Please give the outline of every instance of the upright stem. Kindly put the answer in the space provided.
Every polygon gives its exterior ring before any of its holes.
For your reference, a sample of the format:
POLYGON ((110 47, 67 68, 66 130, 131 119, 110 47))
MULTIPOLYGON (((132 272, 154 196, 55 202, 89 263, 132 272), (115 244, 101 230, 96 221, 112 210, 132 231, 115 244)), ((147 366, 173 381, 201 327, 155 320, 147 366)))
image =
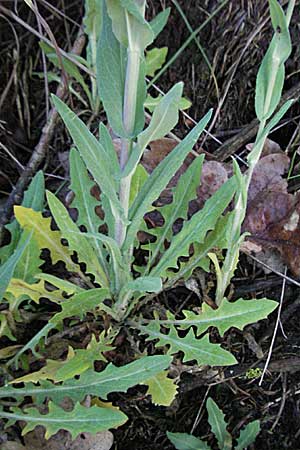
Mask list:
MULTIPOLYGON (((256 140, 252 152, 257 151, 257 157, 251 160, 247 175, 246 175, 245 189, 246 193, 240 192, 239 194, 234 209, 234 218, 230 235, 230 241, 223 265, 221 270, 222 274, 220 281, 217 286, 216 297, 216 304, 219 306, 225 296, 225 293, 230 281, 232 274, 237 263, 240 249, 241 240, 239 239, 241 232, 241 227, 246 214, 247 202, 247 196, 249 187, 255 166, 259 160, 264 145, 265 139, 259 143, 256 140), (257 145, 259 145, 259 149, 257 149, 257 145)), ((259 138, 266 124, 264 119, 260 124, 257 136, 259 138)))
MULTIPOLYGON (((133 135, 135 124, 137 96, 137 91, 139 75, 140 55, 139 51, 133 50, 129 48, 127 52, 128 59, 127 62, 125 86, 123 112, 123 122, 124 128, 128 136, 133 135)), ((120 184, 119 197, 124 210, 125 219, 128 217, 129 199, 130 194, 131 176, 121 178, 120 184)), ((121 148, 120 163, 121 172, 123 170, 126 164, 132 148, 132 138, 122 138, 121 148)), ((116 223, 115 232, 115 238, 120 247, 122 246, 126 235, 126 225, 122 220, 118 219, 116 223)))

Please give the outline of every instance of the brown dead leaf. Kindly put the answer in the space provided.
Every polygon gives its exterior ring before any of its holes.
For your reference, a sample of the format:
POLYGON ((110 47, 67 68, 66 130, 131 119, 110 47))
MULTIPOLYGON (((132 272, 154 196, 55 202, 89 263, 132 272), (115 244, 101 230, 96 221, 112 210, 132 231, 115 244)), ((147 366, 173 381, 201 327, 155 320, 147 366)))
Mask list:
POLYGON ((1 445, 1 450, 26 450, 26 446, 25 448, 21 443, 13 441, 7 441, 1 445))
POLYGON ((109 430, 104 432, 100 432, 93 435, 89 433, 83 433, 77 437, 77 438, 71 445, 67 450, 110 450, 113 444, 114 439, 113 435, 109 430))
POLYGON ((28 433, 24 436, 24 440, 26 448, 26 450, 68 450, 71 443, 71 435, 67 431, 63 430, 58 431, 55 435, 51 436, 47 441, 44 436, 45 432, 45 428, 41 426, 37 426, 34 430, 28 433))
POLYGON ((264 150, 264 156, 260 160, 255 169, 249 190, 247 214, 243 226, 243 231, 247 231, 252 234, 243 245, 243 249, 249 252, 253 252, 271 267, 278 266, 278 254, 280 254, 282 259, 288 266, 294 275, 300 277, 300 196, 287 193, 287 182, 283 177, 284 173, 288 170, 290 162, 289 158, 280 149, 277 144, 272 141, 268 140, 264 150))
POLYGON ((261 158, 257 164, 254 170, 248 194, 248 200, 250 204, 261 191, 277 192, 287 192, 287 181, 281 177, 288 170, 290 161, 288 156, 283 153, 277 153, 273 154, 270 154, 261 158))
POLYGON ((37 426, 33 431, 28 433, 24 437, 26 447, 20 448, 16 447, 8 448, 7 450, 32 450, 110 450, 113 444, 113 435, 110 431, 100 432, 93 435, 89 433, 81 433, 73 442, 70 433, 64 430, 61 430, 47 440, 45 439, 44 435, 45 429, 41 426, 37 426))
POLYGON ((200 185, 197 190, 197 210, 201 209, 206 201, 227 181, 228 177, 228 172, 225 164, 214 161, 206 161, 203 165, 201 177, 200 185))

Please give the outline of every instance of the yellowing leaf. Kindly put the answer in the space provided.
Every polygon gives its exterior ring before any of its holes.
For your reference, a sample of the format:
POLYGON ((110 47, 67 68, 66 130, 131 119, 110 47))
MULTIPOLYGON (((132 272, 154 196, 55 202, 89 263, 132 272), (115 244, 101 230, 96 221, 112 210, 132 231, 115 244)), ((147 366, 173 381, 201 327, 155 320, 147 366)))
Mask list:
POLYGON ((143 383, 149 387, 147 393, 152 396, 152 402, 155 404, 165 406, 169 406, 172 402, 176 396, 178 387, 175 383, 175 381, 168 377, 168 371, 163 371, 147 380, 143 383))
POLYGON ((93 398, 91 402, 91 406, 95 406, 103 408, 113 409, 115 410, 119 410, 121 409, 117 406, 115 406, 110 402, 105 402, 100 399, 96 397, 94 398, 93 398))
POLYGON ((64 299, 60 290, 56 290, 51 292, 45 289, 45 283, 42 279, 38 283, 30 284, 24 281, 19 279, 13 278, 10 282, 9 287, 8 285, 7 291, 14 295, 17 300, 21 295, 26 295, 31 298, 34 302, 39 303, 40 298, 46 298, 55 303, 61 303, 64 299))
POLYGON ((21 345, 13 345, 5 347, 4 348, 0 350, 0 360, 7 359, 15 355, 18 350, 23 346, 21 345))
POLYGON ((42 380, 53 380, 57 371, 64 363, 64 361, 56 360, 49 360, 51 359, 47 360, 47 364, 38 371, 33 372, 26 375, 22 377, 17 378, 17 379, 12 381, 11 383, 15 383, 15 382, 19 383, 24 382, 31 382, 36 383, 42 380))
POLYGON ((150 76, 154 76, 155 72, 161 68, 165 61, 168 52, 168 48, 167 47, 164 47, 160 48, 154 48, 146 52, 146 74, 150 76))
POLYGON ((70 259, 71 253, 68 248, 61 244, 61 233, 58 231, 53 231, 50 226, 51 220, 50 218, 44 218, 40 212, 37 212, 31 209, 20 206, 15 206, 14 209, 15 217, 23 229, 33 232, 33 236, 41 249, 49 249, 53 264, 59 261, 63 261, 66 265, 67 269, 74 271, 78 270, 78 268, 74 262, 70 259))

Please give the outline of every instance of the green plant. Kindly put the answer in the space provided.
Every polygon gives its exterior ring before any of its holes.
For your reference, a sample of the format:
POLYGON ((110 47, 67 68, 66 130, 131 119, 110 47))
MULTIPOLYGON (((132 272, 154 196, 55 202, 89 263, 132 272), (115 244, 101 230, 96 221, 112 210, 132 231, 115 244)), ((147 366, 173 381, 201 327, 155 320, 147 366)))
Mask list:
MULTIPOLYGON (((0 415, 11 422, 22 419, 28 422, 24 432, 43 422, 49 436, 61 427, 70 431, 74 436, 82 430, 77 423, 82 423, 85 431, 97 431, 121 425, 127 417, 117 409, 94 406, 92 411, 78 403, 85 398, 99 397, 105 400, 109 392, 122 392, 137 384, 146 384, 155 404, 169 405, 176 394, 175 380, 168 378, 168 368, 174 355, 181 351, 183 362, 195 361, 200 365, 224 366, 237 363, 235 357, 218 344, 210 342, 208 328, 216 327, 221 337, 232 327, 241 329, 248 324, 263 319, 276 308, 277 303, 269 299, 227 301, 225 291, 236 267, 241 240, 240 231, 253 164, 258 160, 264 139, 291 104, 286 104, 265 127, 265 120, 270 116, 269 109, 263 106, 262 126, 250 158, 250 175, 243 176, 235 162, 235 174, 209 199, 201 210, 188 219, 187 213, 189 202, 195 198, 203 161, 202 155, 195 159, 172 192, 173 203, 157 208, 154 204, 193 147, 211 117, 211 110, 161 163, 148 175, 140 164, 143 153, 151 141, 166 136, 177 124, 183 87, 182 83, 176 84, 158 103, 148 126, 144 129, 144 105, 146 93, 144 52, 165 24, 168 13, 162 12, 150 24, 144 18, 145 0, 108 0, 101 2, 101 34, 98 40, 96 60, 97 72, 97 88, 110 125, 121 141, 121 151, 119 160, 108 128, 100 123, 98 140, 69 107, 54 96, 53 101, 71 136, 75 146, 70 153, 71 188, 75 196, 71 206, 77 210, 78 216, 75 224, 63 203, 49 191, 46 195, 50 211, 58 229, 54 231, 51 226, 51 219, 42 215, 44 196, 42 173, 34 179, 21 206, 14 207, 16 220, 10 227, 12 242, 1 250, 5 279, 3 295, 7 310, 4 334, 12 338, 16 331, 15 323, 22 320, 20 309, 23 304, 34 311, 42 297, 54 304, 55 311, 45 326, 7 361, 6 380, 13 384, 24 383, 24 388, 7 386, 0 389, 0 398, 15 398, 15 406, 1 408, 0 415), (183 320, 168 311, 155 312, 154 316, 144 315, 143 306, 156 294, 173 286, 180 279, 188 279, 197 267, 209 271, 209 257, 214 261, 217 275, 217 310, 203 303, 201 314, 183 310, 183 320), (42 360, 45 353, 44 342, 50 331, 59 330, 66 320, 71 328, 86 316, 95 315, 100 332, 99 341, 93 334, 86 351, 70 348, 66 360, 47 360, 40 371, 30 372, 30 360, 26 352, 30 349, 36 360, 42 360), (144 353, 136 346, 133 361, 121 368, 107 363, 107 352, 114 349, 116 335, 124 329, 133 343, 142 336, 144 353), (62 261, 66 272, 61 278, 42 272, 40 254, 43 249, 49 250, 48 267, 62 261), (143 216, 154 208, 158 210, 164 221, 163 226, 147 230, 143 216), (36 405, 48 404, 48 413, 42 414, 34 408, 22 410, 25 399, 30 396, 36 405), (58 406, 64 397, 69 397, 75 404, 73 411, 66 412, 58 406), (28 374, 14 380, 10 367, 21 364, 28 374), (222 270, 214 253, 215 248, 227 250, 222 270), (140 244, 137 237, 140 230, 146 230, 151 236, 147 244, 140 244), (91 196, 91 189, 96 182, 101 191, 100 202, 91 196), (172 227, 178 218, 182 220, 181 230, 175 235, 172 227), (161 355, 147 354, 149 340, 153 343, 152 353, 159 347, 161 355), (101 360, 104 368, 100 373, 94 370, 94 360, 101 360), (225 212, 235 194, 236 202, 232 212, 225 212), (96 206, 101 206, 103 219, 96 214, 96 206), (142 249, 144 257, 140 258, 135 249, 142 249), (17 270, 18 265, 26 267, 26 272, 17 270)), ((282 37, 286 38, 287 22, 282 10, 275 0, 269 0, 276 34, 268 52, 282 52, 282 37)), ((272 79, 258 75, 257 92, 265 88, 267 100, 272 79)), ((262 64, 263 70, 281 71, 287 51, 277 67, 262 64)), ((272 113, 276 106, 272 99, 272 113)))
MULTIPOLYGON (((208 419, 211 429, 217 440, 219 450, 241 450, 246 448, 254 442, 260 430, 260 424, 258 420, 251 422, 241 431, 238 439, 237 440, 237 445, 233 445, 232 437, 227 430, 227 424, 222 411, 214 401, 210 398, 207 399, 206 406, 208 413, 208 419)), ((206 442, 190 434, 182 433, 175 433, 167 432, 168 437, 177 450, 210 450, 210 448, 206 442)))

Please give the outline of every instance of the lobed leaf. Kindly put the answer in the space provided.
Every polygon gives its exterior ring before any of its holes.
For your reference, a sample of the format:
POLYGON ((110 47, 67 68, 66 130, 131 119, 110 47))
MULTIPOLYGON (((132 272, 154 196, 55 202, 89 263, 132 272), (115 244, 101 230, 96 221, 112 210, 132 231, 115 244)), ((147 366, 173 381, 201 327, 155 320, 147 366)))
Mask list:
POLYGON ((22 354, 29 350, 31 350, 35 355, 35 348, 42 338, 46 337, 50 331, 53 329, 66 318, 74 316, 78 316, 82 318, 86 313, 95 310, 95 308, 100 307, 101 309, 101 303, 106 299, 110 298, 110 294, 108 290, 104 288, 98 288, 80 292, 61 304, 62 311, 56 313, 40 331, 28 342, 21 349, 11 361, 11 363, 17 362, 22 354))
MULTIPOLYGON (((28 282, 34 282, 33 274, 39 272, 39 266, 43 263, 39 258, 40 251, 38 251, 36 242, 31 238, 23 254, 16 265, 15 274, 19 278, 21 278, 28 282)), ((45 186, 43 173, 40 169, 32 179, 27 190, 25 192, 22 205, 27 208, 31 208, 36 211, 42 211, 44 206, 44 198, 45 186)), ((5 227, 9 231, 11 236, 11 240, 9 244, 4 246, 0 249, 0 259, 3 264, 13 253, 21 239, 24 241, 28 238, 28 232, 22 232, 17 221, 15 219, 5 227)))
MULTIPOLYGON (((96 207, 99 206, 99 202, 91 195, 91 189, 93 188, 94 184, 90 178, 87 170, 80 156, 78 151, 73 148, 70 152, 70 170, 71 182, 70 189, 74 192, 75 196, 71 204, 71 206, 77 209, 78 213, 77 224, 85 227, 87 232, 91 233, 96 235, 100 226, 103 222, 96 213, 96 207)), ((96 254, 102 267, 105 268, 106 264, 106 254, 100 241, 94 238, 91 243, 96 252, 96 254)), ((105 212, 108 211, 104 208, 105 212)))
POLYGON ((95 406, 87 408, 77 403, 72 411, 66 411, 60 407, 51 402, 48 404, 49 412, 46 414, 41 414, 36 408, 27 408, 24 413, 18 408, 13 408, 11 414, 0 410, 0 416, 14 421, 21 420, 27 423, 21 434, 23 435, 31 431, 37 426, 44 426, 46 430, 45 438, 47 439, 62 429, 66 430, 70 432, 73 440, 81 433, 89 432, 94 433, 117 427, 126 422, 127 418, 125 414, 117 409, 103 408, 95 406))
POLYGON ((260 299, 245 300, 241 299, 231 302, 226 299, 224 299, 219 307, 215 310, 205 303, 202 306, 202 311, 199 315, 191 311, 183 311, 185 319, 179 320, 163 320, 159 322, 164 326, 173 325, 180 325, 180 328, 186 329, 192 326, 196 327, 198 335, 202 334, 212 326, 217 328, 221 336, 232 327, 242 330, 247 325, 266 318, 269 314, 277 308, 278 304, 276 301, 275 301, 264 298, 260 299))
POLYGON ((168 378, 168 371, 163 371, 147 380, 143 383, 148 386, 147 394, 150 394, 152 398, 152 403, 163 406, 169 406, 172 402, 176 396, 178 387, 176 384, 174 379, 168 378))
POLYGON ((131 222, 129 226, 123 248, 125 252, 133 245, 143 217, 151 208, 154 201, 158 198, 162 191, 167 185, 183 162, 188 153, 192 150, 192 148, 211 117, 212 111, 209 111, 199 123, 194 128, 176 147, 155 169, 143 185, 138 195, 129 209, 129 219, 131 222))
POLYGON ((209 232, 206 237, 203 243, 193 243, 193 255, 186 262, 180 261, 179 271, 175 272, 169 271, 167 273, 168 280, 167 285, 171 282, 174 283, 182 278, 186 280, 190 277, 195 269, 199 267, 206 271, 209 271, 209 261, 207 255, 211 249, 216 248, 223 249, 227 247, 227 245, 225 237, 229 214, 225 216, 221 216, 217 223, 213 231, 209 232))
POLYGON ((164 249, 165 241, 171 242, 173 238, 173 225, 177 219, 187 219, 188 209, 190 201, 197 197, 197 188, 199 184, 204 157, 204 156, 197 157, 180 178, 176 187, 172 189, 173 198, 172 203, 162 206, 164 207, 157 208, 164 220, 164 226, 147 230, 148 233, 156 237, 156 242, 143 246, 144 249, 148 249, 149 251, 148 267, 150 268, 156 259, 159 253, 163 253, 164 249))
POLYGON ((177 83, 165 96, 164 95, 155 109, 149 125, 138 137, 137 143, 134 147, 124 170, 123 177, 126 177, 133 174, 141 158, 146 147, 151 141, 159 139, 163 137, 174 128, 178 121, 179 107, 179 103, 181 98, 183 87, 183 83, 177 83))
POLYGON ((171 325, 168 334, 163 334, 160 330, 160 322, 153 320, 147 325, 135 324, 134 327, 140 330, 144 334, 148 335, 147 340, 158 340, 155 346, 160 347, 165 345, 169 347, 167 353, 172 355, 179 352, 184 352, 183 362, 196 360, 199 365, 224 366, 235 364, 236 360, 233 355, 221 348, 219 344, 212 344, 209 340, 209 336, 205 335, 201 340, 196 338, 192 329, 183 337, 179 337, 178 333, 174 326, 171 325))
POLYGON ((60 402, 64 397, 68 397, 76 401, 80 401, 87 395, 94 395, 106 399, 108 394, 112 392, 125 392, 131 387, 144 382, 169 367, 172 358, 166 355, 151 356, 143 357, 122 367, 117 367, 110 363, 102 372, 96 372, 93 370, 89 370, 82 374, 79 379, 66 380, 63 384, 59 385, 48 382, 42 381, 40 386, 36 386, 30 385, 23 388, 15 388, 8 386, 0 387, 0 397, 13 397, 17 398, 25 396, 33 396, 41 399, 46 397, 51 399, 55 402, 60 402))
POLYGON ((44 218, 41 213, 22 206, 15 206, 14 209, 15 216, 22 228, 32 233, 32 235, 39 246, 40 250, 45 248, 50 251, 52 262, 54 264, 59 261, 63 261, 65 264, 67 269, 73 272, 78 271, 78 267, 71 259, 72 252, 66 247, 61 244, 61 232, 51 230, 51 218, 44 218))
POLYGON ((98 259, 94 249, 87 238, 85 237, 85 233, 80 232, 78 227, 72 220, 67 210, 57 197, 49 191, 47 191, 47 199, 53 217, 57 225, 61 232, 63 238, 64 238, 68 241, 68 245, 70 249, 77 253, 79 263, 85 263, 86 267, 86 272, 95 276, 95 281, 103 287, 108 287, 109 283, 106 273, 107 269, 106 265, 102 266, 98 259))
POLYGON ((48 291, 45 287, 45 283, 42 279, 38 282, 33 284, 29 284, 22 280, 23 279, 12 278, 7 288, 7 292, 10 292, 17 299, 22 296, 27 296, 36 303, 40 303, 39 302, 41 298, 46 298, 51 301, 58 304, 65 300, 60 290, 48 291))
POLYGON ((114 178, 111 176, 110 161, 105 151, 100 143, 81 120, 56 96, 52 96, 54 104, 63 120, 75 144, 79 151, 81 156, 84 161, 87 168, 94 178, 103 193, 108 197, 112 210, 114 214, 124 219, 124 210, 118 198, 116 190, 117 188, 114 178))
POLYGON ((206 236, 209 231, 214 229, 222 213, 230 203, 236 189, 235 178, 233 177, 221 186, 221 188, 207 201, 202 209, 192 216, 190 220, 185 222, 181 231, 176 235, 172 239, 170 247, 166 250, 158 263, 149 273, 153 276, 158 276, 165 277, 168 268, 178 268, 178 258, 182 256, 189 256, 189 248, 191 244, 204 242, 206 236))
POLYGON ((168 47, 164 47, 160 48, 154 48, 146 52, 146 75, 153 76, 154 76, 155 72, 161 68, 164 63, 165 62, 168 51, 168 47))

